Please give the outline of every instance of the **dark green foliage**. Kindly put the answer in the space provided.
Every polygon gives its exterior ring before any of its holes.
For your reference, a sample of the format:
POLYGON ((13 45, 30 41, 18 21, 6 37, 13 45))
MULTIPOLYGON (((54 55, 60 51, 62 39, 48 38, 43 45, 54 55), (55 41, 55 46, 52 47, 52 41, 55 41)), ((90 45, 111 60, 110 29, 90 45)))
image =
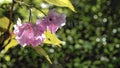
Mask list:
MULTIPOLYGON (((23 48, 19 46, 16 47, 8 52, 8 56, 9 54, 11 58, 10 61, 6 61, 4 58, 5 55, 4 54, 1 58, 2 54, 0 53, 1 57, 0 55, 1 60, 0 61, 0 67, 7 68, 5 67, 12 68, 56 68, 119 68, 120 66, 120 1, 116 0, 72 0, 72 2, 77 12, 78 13, 75 13, 69 10, 68 12, 67 10, 67 22, 65 26, 57 32, 58 37, 62 40, 65 41, 66 44, 62 46, 62 48, 53 47, 46 45, 45 45, 42 47, 46 50, 50 57, 53 62, 53 63, 51 66, 49 63, 44 57, 37 54, 36 53, 33 49, 29 48, 23 48), (49 52, 51 51, 54 50, 54 52, 53 53, 49 52)), ((19 16, 19 13, 19 12, 16 11, 16 16, 14 17, 19 16)), ((24 20, 24 15, 20 15, 21 16, 24 20)), ((32 4, 36 2, 31 3, 32 4)), ((33 1, 35 0, 31 0, 33 1)))

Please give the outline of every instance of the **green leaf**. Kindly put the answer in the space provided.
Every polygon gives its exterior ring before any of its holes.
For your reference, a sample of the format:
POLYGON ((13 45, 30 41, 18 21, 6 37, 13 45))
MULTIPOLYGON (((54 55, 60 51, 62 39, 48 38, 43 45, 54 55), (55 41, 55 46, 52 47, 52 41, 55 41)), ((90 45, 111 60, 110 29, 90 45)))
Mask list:
POLYGON ((50 30, 48 30, 44 33, 46 37, 46 41, 45 39, 44 43, 49 44, 57 45, 57 46, 61 47, 60 43, 61 45, 63 42, 58 39, 55 34, 51 33, 50 30))
MULTIPOLYGON (((0 30, 1 32, 5 32, 8 28, 9 23, 9 19, 6 17, 0 17, 0 30)), ((12 30, 13 24, 11 24, 11 26, 10 30, 12 30)))
POLYGON ((54 5, 63 7, 67 7, 73 11, 76 12, 70 0, 45 0, 46 2, 54 5))
POLYGON ((12 37, 8 39, 4 42, 4 45, 6 45, 4 51, 6 53, 10 48, 17 46, 18 43, 16 39, 12 39, 16 37, 13 34, 12 37), (11 40, 10 42, 8 43, 9 40, 11 40), (8 43, 8 44, 7 43, 8 43), (7 44, 7 45, 6 44, 7 44))
POLYGON ((13 24, 11 24, 10 29, 9 27, 10 32, 6 31, 8 30, 9 23, 9 19, 6 17, 0 17, 0 43, 5 43, 1 46, 5 46, 6 44, 5 51, 6 53, 9 49, 10 48, 16 45, 16 43, 12 38, 13 37, 12 32, 13 24), (10 40, 11 39, 11 42, 10 40), (8 44, 8 42, 9 42, 9 43, 8 44))
POLYGON ((12 0, 0 0, 0 4, 7 3, 12 3, 12 0))
POLYGON ((46 59, 52 64, 52 63, 49 57, 42 47, 40 46, 36 46, 38 47, 33 47, 33 49, 35 49, 37 53, 42 55, 45 56, 46 59))
POLYGON ((13 38, 7 46, 6 44, 4 51, 5 49, 5 53, 11 48, 17 46, 18 42, 14 39, 13 38))
MULTIPOLYGON (((8 28, 8 25, 9 25, 9 19, 7 17, 0 17, 0 37, 1 37, 0 44, 2 42, 4 43, 3 46, 5 46, 4 51, 6 53, 11 48, 15 46, 19 43, 15 39, 12 39, 12 38, 15 38, 15 36, 12 33, 13 24, 12 23, 10 29, 9 29, 11 31, 11 34, 8 34, 8 36, 6 36, 6 33, 5 36, 1 36, 4 35, 4 33, 7 31, 8 28), (4 37, 9 37, 5 39, 4 37), (3 42, 4 39, 4 42, 3 42), (6 45, 6 46, 5 46, 6 45)), ((9 32, 10 33, 10 32, 9 32)))

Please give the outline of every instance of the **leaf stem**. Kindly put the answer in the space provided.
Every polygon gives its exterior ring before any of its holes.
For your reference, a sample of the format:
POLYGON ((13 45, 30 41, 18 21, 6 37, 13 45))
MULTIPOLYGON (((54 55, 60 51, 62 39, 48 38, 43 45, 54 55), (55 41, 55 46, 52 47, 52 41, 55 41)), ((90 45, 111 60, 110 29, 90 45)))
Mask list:
POLYGON ((29 22, 31 22, 31 21, 32 17, 31 19, 32 10, 33 9, 29 8, 29 22))
POLYGON ((38 10, 44 14, 46 17, 46 14, 38 7, 32 6, 24 2, 19 1, 15 1, 21 5, 23 5, 29 8, 34 8, 38 10))

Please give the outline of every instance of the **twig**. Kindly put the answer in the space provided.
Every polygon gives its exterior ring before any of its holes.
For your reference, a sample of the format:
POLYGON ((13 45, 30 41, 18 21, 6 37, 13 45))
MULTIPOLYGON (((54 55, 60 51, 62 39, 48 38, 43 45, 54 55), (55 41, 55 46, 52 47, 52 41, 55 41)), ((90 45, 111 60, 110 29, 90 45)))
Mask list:
POLYGON ((32 17, 31 19, 32 10, 33 9, 29 8, 29 22, 31 22, 31 21, 32 17))
POLYGON ((10 31, 10 27, 12 23, 12 17, 14 5, 15 1, 13 0, 12 0, 12 6, 11 4, 10 15, 9 13, 10 16, 9 23, 7 31, 9 32, 10 31))

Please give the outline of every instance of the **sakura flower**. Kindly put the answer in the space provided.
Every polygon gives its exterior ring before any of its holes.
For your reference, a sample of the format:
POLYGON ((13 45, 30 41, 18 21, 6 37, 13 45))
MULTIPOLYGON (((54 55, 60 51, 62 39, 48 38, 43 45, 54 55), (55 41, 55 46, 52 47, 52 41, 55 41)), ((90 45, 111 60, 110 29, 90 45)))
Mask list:
POLYGON ((23 46, 29 45, 36 46, 37 46, 45 40, 45 36, 43 35, 44 29, 42 29, 42 26, 33 25, 32 23, 27 23, 21 24, 21 22, 19 18, 16 25, 14 25, 14 33, 16 36, 17 41, 23 46))
POLYGON ((52 33, 56 32, 58 28, 60 28, 65 25, 66 19, 66 15, 62 13, 58 13, 55 9, 51 10, 50 10, 48 14, 42 22, 43 23, 45 23, 47 27, 52 33))
POLYGON ((40 32, 42 27, 42 31, 46 31, 47 27, 46 26, 46 22, 45 24, 41 18, 39 18, 36 22, 36 26, 40 32))

